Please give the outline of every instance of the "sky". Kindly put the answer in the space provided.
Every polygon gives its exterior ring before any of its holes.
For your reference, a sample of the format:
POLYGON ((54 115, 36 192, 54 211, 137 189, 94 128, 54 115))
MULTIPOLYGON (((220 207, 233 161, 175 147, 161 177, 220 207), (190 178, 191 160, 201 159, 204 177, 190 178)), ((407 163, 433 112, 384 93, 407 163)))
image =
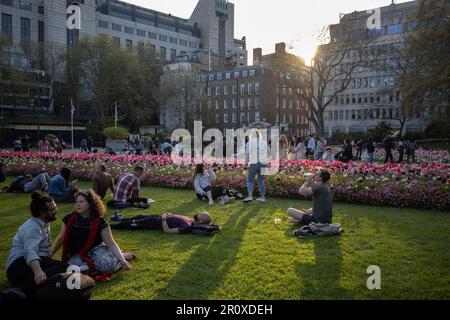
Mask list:
MULTIPOLYGON (((304 57, 307 64, 314 54, 317 43, 316 39, 321 30, 328 25, 338 23, 340 13, 348 13, 358 10, 368 10, 391 4, 391 0, 268 0, 231 0, 235 5, 235 38, 240 39, 245 35, 247 40, 247 49, 249 53, 249 64, 252 64, 252 58, 253 48, 261 47, 264 54, 275 52, 275 43, 286 42, 288 46, 292 46, 291 53, 304 57)), ((187 19, 191 14, 198 0, 121 0, 127 2, 187 19)), ((397 3, 408 2, 404 0, 396 0, 397 3)))

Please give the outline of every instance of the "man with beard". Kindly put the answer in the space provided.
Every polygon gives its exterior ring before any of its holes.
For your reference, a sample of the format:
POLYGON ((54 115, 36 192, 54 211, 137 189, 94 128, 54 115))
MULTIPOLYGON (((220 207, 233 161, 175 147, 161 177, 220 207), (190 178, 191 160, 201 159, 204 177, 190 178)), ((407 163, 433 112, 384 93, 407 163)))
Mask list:
POLYGON ((56 274, 62 273, 67 271, 67 265, 50 257, 51 240, 50 223, 56 220, 57 208, 53 199, 43 194, 39 191, 35 191, 32 195, 32 201, 30 205, 30 209, 32 217, 25 222, 19 229, 13 239, 13 243, 6 264, 7 278, 13 288, 1 293, 0 298, 7 299, 21 299, 30 298, 37 289, 45 283, 47 279, 56 274))

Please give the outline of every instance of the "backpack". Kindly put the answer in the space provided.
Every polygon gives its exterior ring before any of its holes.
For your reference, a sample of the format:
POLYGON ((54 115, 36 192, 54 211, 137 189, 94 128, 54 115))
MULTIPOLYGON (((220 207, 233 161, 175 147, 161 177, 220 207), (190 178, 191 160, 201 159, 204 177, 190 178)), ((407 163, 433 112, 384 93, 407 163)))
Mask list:
POLYGON ((0 163, 0 183, 4 182, 6 179, 4 169, 3 163, 0 163))
POLYGON ((79 289, 75 288, 71 289, 68 286, 69 281, 71 281, 70 277, 74 274, 69 272, 67 273, 62 273, 54 275, 47 280, 44 285, 38 288, 34 294, 33 298, 37 300, 61 300, 65 301, 72 300, 89 300, 92 294, 95 285, 95 281, 90 277, 84 274, 78 274, 80 278, 80 285, 79 289))
POLYGON ((191 231, 192 234, 199 236, 214 236, 215 234, 220 232, 220 229, 218 225, 214 224, 205 224, 203 225, 194 225, 191 231))
POLYGON ((306 238, 337 235, 342 232, 342 229, 340 224, 325 224, 315 223, 313 222, 308 225, 304 226, 303 227, 299 229, 294 231, 294 235, 298 237, 303 239, 306 238))
POLYGON ((239 192, 238 191, 233 189, 229 189, 226 193, 229 197, 233 197, 237 199, 238 200, 243 200, 244 198, 243 194, 239 192))

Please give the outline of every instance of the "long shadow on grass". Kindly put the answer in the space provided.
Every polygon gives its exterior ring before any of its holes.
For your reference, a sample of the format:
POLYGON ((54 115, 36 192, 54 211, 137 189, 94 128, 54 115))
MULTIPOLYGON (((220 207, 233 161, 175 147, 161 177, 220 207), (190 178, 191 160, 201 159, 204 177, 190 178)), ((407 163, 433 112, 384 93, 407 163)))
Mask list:
POLYGON ((353 294, 349 291, 341 287, 341 279, 342 255, 339 236, 316 238, 302 241, 308 241, 313 243, 315 260, 315 264, 309 264, 297 263, 296 268, 298 275, 303 281, 303 292, 301 292, 301 298, 306 299, 340 299, 345 300, 353 298, 353 294))
POLYGON ((164 299, 174 299, 205 300, 219 287, 229 270, 236 263, 235 258, 250 219, 256 215, 261 208, 256 207, 252 207, 243 212, 232 214, 222 228, 222 233, 216 235, 212 241, 206 241, 189 258, 168 283, 166 287, 159 291, 154 298, 155 300, 164 299))

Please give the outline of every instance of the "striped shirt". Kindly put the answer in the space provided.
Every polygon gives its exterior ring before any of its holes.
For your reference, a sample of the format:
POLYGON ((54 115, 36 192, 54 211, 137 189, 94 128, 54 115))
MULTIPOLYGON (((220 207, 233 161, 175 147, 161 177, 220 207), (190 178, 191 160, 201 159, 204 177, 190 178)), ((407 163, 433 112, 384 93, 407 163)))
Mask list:
POLYGON ((120 177, 119 181, 114 194, 114 201, 126 203, 128 199, 133 198, 137 198, 139 195, 140 182, 138 178, 132 173, 128 173, 120 177))

